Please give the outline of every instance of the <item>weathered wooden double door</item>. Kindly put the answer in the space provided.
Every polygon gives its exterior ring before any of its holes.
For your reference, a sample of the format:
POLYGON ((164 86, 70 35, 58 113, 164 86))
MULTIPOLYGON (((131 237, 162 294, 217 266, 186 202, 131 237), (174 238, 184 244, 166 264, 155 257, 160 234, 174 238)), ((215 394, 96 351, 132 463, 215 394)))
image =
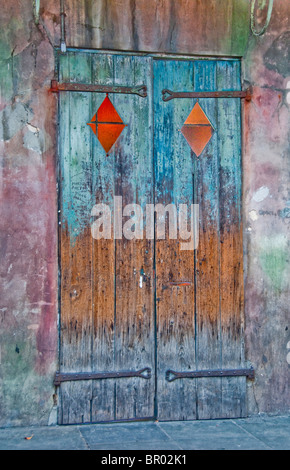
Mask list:
POLYGON ((164 420, 186 420, 245 416, 246 376, 198 377, 174 374, 194 371, 239 369, 244 366, 243 345, 243 287, 241 197, 241 100, 237 98, 174 98, 164 102, 164 89, 174 92, 240 90, 240 64, 238 60, 213 60, 167 59, 138 55, 72 51, 59 56, 59 82, 107 86, 94 91, 59 91, 59 125, 60 317, 60 372, 66 379, 59 382, 59 424, 153 418, 164 420), (148 204, 174 205, 178 208, 180 204, 199 206, 198 248, 181 250, 181 235, 170 237, 167 229, 164 239, 146 235, 146 208, 148 204), (111 210, 111 236, 97 239, 92 236, 92 226, 96 218, 92 209, 95 204, 103 204, 111 210), (130 218, 130 204, 139 204, 144 216, 138 231, 130 218), (115 229, 117 218, 123 221, 122 231, 115 229), (147 95, 139 89, 141 85, 147 86, 147 95), (126 227, 133 236, 124 236, 126 227))

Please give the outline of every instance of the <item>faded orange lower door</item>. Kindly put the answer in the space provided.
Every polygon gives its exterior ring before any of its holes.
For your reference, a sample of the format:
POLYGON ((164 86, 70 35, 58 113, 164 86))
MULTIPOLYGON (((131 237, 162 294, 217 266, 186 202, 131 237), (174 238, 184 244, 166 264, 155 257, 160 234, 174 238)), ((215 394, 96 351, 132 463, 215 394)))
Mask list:
POLYGON ((246 376, 194 377, 185 373, 209 370, 241 370, 244 366, 243 335, 243 278, 242 259, 240 98, 173 99, 164 102, 164 88, 174 92, 195 91, 240 90, 240 61, 188 60, 160 60, 149 56, 111 53, 71 51, 59 57, 59 82, 65 85, 59 89, 59 165, 60 341, 60 363, 55 382, 59 389, 59 424, 143 419, 178 420, 245 416, 246 376), (197 245, 194 250, 180 229, 180 207, 198 207, 197 245), (170 207, 177 218, 176 235, 170 229, 170 207), (160 236, 158 226, 164 222, 165 236, 160 236))

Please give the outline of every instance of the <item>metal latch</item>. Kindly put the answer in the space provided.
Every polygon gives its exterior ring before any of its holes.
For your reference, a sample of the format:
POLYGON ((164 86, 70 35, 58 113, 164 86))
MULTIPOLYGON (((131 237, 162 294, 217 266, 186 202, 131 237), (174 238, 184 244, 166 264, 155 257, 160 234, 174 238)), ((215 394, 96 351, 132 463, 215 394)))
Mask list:
POLYGON ((51 87, 50 91, 55 92, 67 91, 76 92, 81 92, 104 93, 111 93, 134 94, 144 98, 147 97, 147 86, 143 85, 131 87, 122 86, 90 84, 74 83, 60 83, 56 80, 51 80, 51 87))
POLYGON ((70 373, 66 373, 56 372, 54 382, 54 386, 59 386, 63 382, 74 381, 87 380, 108 379, 112 378, 116 379, 118 378, 133 377, 137 377, 145 379, 151 379, 151 368, 147 367, 137 371, 123 371, 101 372, 88 372, 70 373))
POLYGON ((225 91, 203 92, 174 92, 170 90, 166 89, 162 89, 162 100, 166 102, 176 98, 239 98, 243 98, 247 101, 251 101, 253 91, 251 86, 244 91, 225 91))
POLYGON ((223 369, 211 370, 200 370, 192 371, 178 372, 171 370, 166 370, 166 380, 169 382, 179 379, 186 378, 193 378, 216 377, 238 377, 245 376, 248 378, 253 380, 255 377, 255 373, 253 367, 247 369, 229 369, 227 370, 223 369))

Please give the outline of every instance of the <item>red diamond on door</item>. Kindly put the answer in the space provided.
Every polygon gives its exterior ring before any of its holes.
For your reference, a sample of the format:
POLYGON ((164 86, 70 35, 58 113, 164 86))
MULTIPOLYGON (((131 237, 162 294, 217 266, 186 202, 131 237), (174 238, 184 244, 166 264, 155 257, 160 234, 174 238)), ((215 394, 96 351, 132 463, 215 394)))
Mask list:
POLYGON ((181 131, 194 153, 198 156, 200 155, 210 140, 212 136, 213 132, 213 128, 211 124, 198 102, 197 102, 186 120, 181 130, 181 131))
POLYGON ((94 133, 97 137, 102 146, 108 155, 109 152, 119 137, 123 130, 126 126, 123 122, 113 105, 108 96, 107 95, 105 99, 99 108, 97 112, 93 117, 91 122, 87 124, 92 128, 94 133))

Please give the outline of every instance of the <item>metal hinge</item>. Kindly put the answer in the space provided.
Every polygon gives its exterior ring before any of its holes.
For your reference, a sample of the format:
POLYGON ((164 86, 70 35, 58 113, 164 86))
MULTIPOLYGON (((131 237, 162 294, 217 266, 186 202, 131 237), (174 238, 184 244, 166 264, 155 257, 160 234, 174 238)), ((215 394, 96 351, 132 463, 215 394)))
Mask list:
POLYGON ((60 83, 56 80, 51 80, 51 87, 50 91, 55 92, 67 91, 76 92, 81 92, 104 93, 111 93, 134 94, 144 98, 147 97, 147 88, 145 85, 135 86, 133 87, 101 85, 93 84, 69 83, 60 83))
POLYGON ((232 369, 224 370, 226 369, 208 370, 200 370, 192 371, 178 372, 171 370, 166 370, 166 380, 169 382, 179 379, 186 378, 193 378, 216 377, 238 377, 245 376, 248 378, 253 380, 255 377, 255 373, 252 367, 248 369, 232 369))
POLYGON ((166 89, 162 89, 162 100, 166 102, 176 98, 239 98, 243 98, 247 101, 251 101, 253 91, 251 86, 244 91, 226 91, 204 92, 174 92, 170 90, 166 89))
POLYGON ((90 372, 70 373, 66 373, 56 372, 54 382, 54 386, 59 386, 62 382, 75 381, 86 380, 109 379, 113 379, 129 377, 137 377, 145 379, 151 379, 151 369, 147 367, 137 371, 124 371, 102 372, 90 372))

